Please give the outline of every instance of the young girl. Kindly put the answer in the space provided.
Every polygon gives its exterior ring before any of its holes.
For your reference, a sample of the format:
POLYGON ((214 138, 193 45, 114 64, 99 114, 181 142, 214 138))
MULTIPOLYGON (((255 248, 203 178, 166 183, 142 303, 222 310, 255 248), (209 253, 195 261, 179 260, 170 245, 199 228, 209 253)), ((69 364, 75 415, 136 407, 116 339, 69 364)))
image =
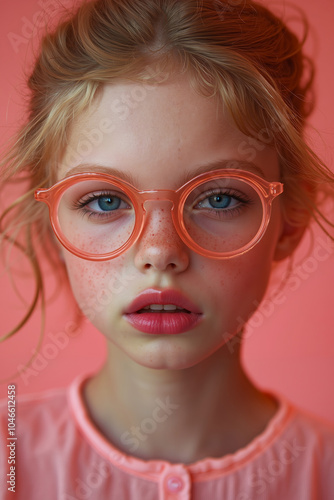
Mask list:
POLYGON ((21 245, 14 227, 25 227, 25 250, 33 262, 41 295, 43 290, 37 257, 43 248, 48 255, 57 252, 57 272, 64 267, 79 309, 108 340, 107 362, 99 372, 76 381, 68 390, 19 403, 15 435, 8 421, 13 413, 6 401, 3 406, 1 444, 2 499, 13 498, 38 500, 101 499, 130 500, 275 499, 329 500, 334 497, 334 431, 331 426, 305 414, 279 396, 259 390, 246 375, 240 360, 240 345, 245 323, 262 301, 273 267, 293 254, 313 218, 329 233, 334 228, 318 208, 326 189, 332 197, 334 177, 302 139, 310 106, 308 95, 313 74, 305 75, 306 62, 299 39, 266 8, 250 0, 98 0, 82 3, 75 15, 46 37, 29 82, 31 94, 29 119, 6 160, 3 182, 26 173, 31 183, 28 192, 1 217, 3 241, 21 245), (102 309, 93 308, 94 299, 106 290, 113 296, 102 309))

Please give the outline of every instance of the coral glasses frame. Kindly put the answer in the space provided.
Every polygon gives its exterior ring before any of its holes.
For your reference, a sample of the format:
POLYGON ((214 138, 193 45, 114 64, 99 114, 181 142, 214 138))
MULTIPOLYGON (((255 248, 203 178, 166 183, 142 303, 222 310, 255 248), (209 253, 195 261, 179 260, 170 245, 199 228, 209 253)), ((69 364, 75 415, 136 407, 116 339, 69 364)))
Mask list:
POLYGON ((191 249, 203 256, 218 259, 228 259, 245 253, 254 247, 262 238, 268 226, 271 215, 272 201, 283 192, 283 184, 279 182, 269 182, 251 172, 234 169, 219 169, 200 174, 186 183, 176 190, 139 190, 129 183, 109 174, 86 172, 75 174, 62 179, 51 187, 37 189, 34 194, 36 200, 46 203, 49 208, 49 216, 54 233, 62 245, 71 253, 86 260, 97 261, 105 261, 119 256, 131 247, 139 238, 144 227, 146 215, 145 202, 150 201, 172 201, 171 213, 174 226, 181 240, 191 249), (259 195, 262 203, 263 213, 261 224, 257 233, 249 242, 238 250, 219 253, 204 249, 191 239, 185 228, 182 213, 185 202, 190 192, 202 183, 220 177, 226 177, 244 181, 250 185, 259 195), (135 224, 129 239, 118 249, 105 254, 91 254, 77 249, 63 234, 59 222, 58 209, 62 194, 70 187, 81 181, 99 181, 112 182, 114 186, 121 188, 131 201, 135 212, 135 224))

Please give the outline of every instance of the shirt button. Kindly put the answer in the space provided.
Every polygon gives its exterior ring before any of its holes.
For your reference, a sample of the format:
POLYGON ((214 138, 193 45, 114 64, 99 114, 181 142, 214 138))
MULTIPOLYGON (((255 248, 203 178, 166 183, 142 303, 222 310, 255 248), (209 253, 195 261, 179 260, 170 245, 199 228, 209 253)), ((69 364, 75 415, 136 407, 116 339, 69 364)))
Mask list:
POLYGON ((175 476, 169 476, 167 479, 166 484, 169 491, 175 493, 179 492, 183 489, 184 485, 184 484, 183 480, 179 477, 175 476))

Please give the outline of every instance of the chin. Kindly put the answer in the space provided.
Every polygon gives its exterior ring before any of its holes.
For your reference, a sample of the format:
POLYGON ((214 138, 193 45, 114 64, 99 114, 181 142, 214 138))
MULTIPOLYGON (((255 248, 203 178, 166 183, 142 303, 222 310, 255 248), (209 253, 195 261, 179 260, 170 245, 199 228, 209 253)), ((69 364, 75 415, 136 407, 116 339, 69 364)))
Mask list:
POLYGON ((186 352, 186 349, 175 345, 166 349, 166 346, 162 347, 154 346, 154 349, 150 349, 149 352, 143 353, 140 357, 137 352, 135 356, 130 355, 132 360, 142 366, 150 369, 159 370, 184 370, 198 365, 211 356, 216 351, 203 353, 204 352, 186 352))

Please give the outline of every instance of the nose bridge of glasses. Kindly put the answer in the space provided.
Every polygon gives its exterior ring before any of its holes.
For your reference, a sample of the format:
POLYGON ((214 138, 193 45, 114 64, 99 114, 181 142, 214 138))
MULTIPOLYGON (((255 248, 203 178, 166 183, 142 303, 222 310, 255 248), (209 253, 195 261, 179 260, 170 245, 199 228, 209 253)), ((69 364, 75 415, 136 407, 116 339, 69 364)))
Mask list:
POLYGON ((169 203, 171 209, 174 207, 176 200, 176 195, 175 191, 167 190, 154 190, 150 191, 146 191, 141 193, 142 200, 142 205, 145 210, 147 206, 152 206, 153 209, 156 203, 160 206, 162 202, 164 203, 169 203), (153 206, 151 202, 155 202, 153 206))

